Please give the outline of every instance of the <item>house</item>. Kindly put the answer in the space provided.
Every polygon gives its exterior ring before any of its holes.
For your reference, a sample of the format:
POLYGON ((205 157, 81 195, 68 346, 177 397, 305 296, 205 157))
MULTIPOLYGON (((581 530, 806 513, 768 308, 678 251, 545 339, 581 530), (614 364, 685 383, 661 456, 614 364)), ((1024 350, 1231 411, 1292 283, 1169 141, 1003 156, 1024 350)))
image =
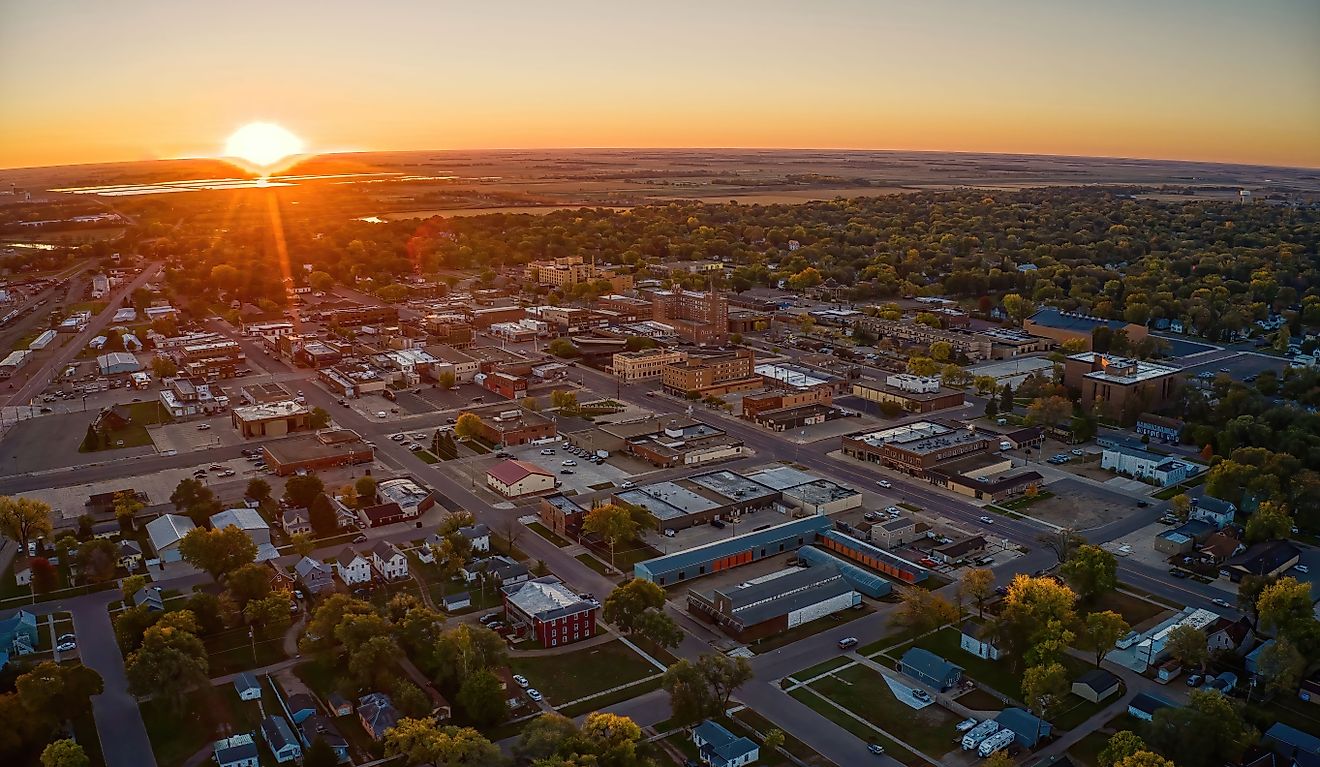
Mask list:
POLYGON ((528 462, 509 459, 497 464, 488 470, 486 480, 488 486, 507 498, 515 498, 528 495, 553 491, 556 485, 555 475, 550 471, 528 462))
POLYGON ((163 612, 164 606, 160 587, 144 587, 137 592, 132 597, 135 606, 144 606, 148 611, 163 612))
POLYGON ((1083 674, 1072 682, 1071 691, 1076 695, 1090 702, 1097 703, 1117 693, 1120 688, 1120 679, 1114 674, 1104 669, 1096 668, 1083 674))
POLYGON ((349 744, 347 740, 338 729, 330 718, 315 713, 303 720, 300 725, 303 740, 309 747, 318 740, 324 741, 334 753, 338 763, 345 763, 350 761, 349 744))
POLYGON ((479 523, 469 526, 460 528, 456 531, 470 542, 472 551, 486 553, 490 552, 490 528, 484 524, 479 523))
POLYGON ((370 553, 371 561, 377 571, 387 580, 395 580, 409 577, 408 558, 394 544, 387 541, 380 541, 372 549, 370 553))
POLYGON ((1151 721, 1158 710, 1174 706, 1173 702, 1145 693, 1138 693, 1128 704, 1128 714, 1134 718, 1143 721, 1151 721))
POLYGON ((261 721, 260 728, 263 738, 278 764, 301 759, 302 751, 301 743, 288 724, 282 716, 270 716, 261 721))
POLYGON ((522 564, 508 557, 501 555, 473 561, 465 566, 460 572, 466 583, 473 583, 484 576, 502 585, 506 585, 523 582, 530 578, 530 571, 522 564))
POLYGON ((394 502, 387 502, 380 504, 369 506, 358 511, 357 518, 363 525, 374 528, 406 521, 411 518, 404 511, 400 505, 394 502))
POLYGON ((963 650, 983 659, 990 660, 1000 660, 1001 652, 992 642, 987 639, 988 633, 985 626, 973 620, 966 620, 960 628, 960 646, 963 650))
POLYGON ((1222 694, 1226 696, 1232 693, 1237 686, 1238 680, 1238 676, 1229 670, 1218 674, 1206 681, 1205 688, 1217 690, 1222 694))
POLYGON ((295 693, 287 697, 285 705, 291 721, 295 726, 300 725, 310 717, 318 713, 316 701, 309 693, 295 693))
POLYGON ((350 546, 346 546, 337 556, 334 563, 339 576, 344 583, 349 586, 369 582, 372 578, 370 561, 355 550, 350 546))
POLYGON ((389 696, 383 693, 373 692, 360 698, 357 707, 358 717, 365 731, 375 740, 380 741, 384 736, 386 731, 395 725, 400 717, 389 696))
POLYGON ((1245 545, 1238 539, 1219 531, 1208 537, 1202 545, 1198 552, 1198 558, 1204 563, 1220 565, 1230 558, 1245 550, 1245 545))
POLYGON ((335 571, 333 566, 304 556, 296 565, 294 569, 299 583, 311 594, 319 594, 335 589, 334 577, 335 571))
POLYGON ((181 560, 181 556, 178 550, 178 545, 182 538, 196 526, 188 517, 172 514, 164 514, 148 523, 146 527, 147 533, 157 557, 163 562, 177 562, 181 560))
POLYGON ((1018 745, 1028 749, 1035 748, 1041 740, 1048 738, 1052 732, 1052 725, 1046 721, 1021 708, 1011 707, 1003 710, 995 717, 995 721, 999 723, 1001 730, 1012 730, 1018 745))
POLYGON ((280 525, 286 535, 291 536, 298 534, 310 534, 312 531, 309 508, 292 508, 283 511, 279 519, 280 525))
POLYGON ((1262 738, 1262 744, 1267 746, 1280 755, 1291 758, 1295 758, 1299 755, 1320 755, 1320 737, 1302 731, 1285 724, 1277 722, 1266 730, 1262 738))
POLYGON ((1258 663, 1261 655, 1271 646, 1275 643, 1275 639, 1267 639, 1245 656, 1244 661, 1244 667, 1247 672, 1253 676, 1258 674, 1258 663))
POLYGON ((738 767, 755 762, 759 757, 759 746, 747 737, 736 736, 720 724, 708 719, 695 726, 692 730, 691 737, 693 744, 697 747, 701 762, 712 767, 738 767))
POLYGON ((1231 502, 1222 500, 1210 495, 1205 495, 1199 498, 1192 498, 1189 513, 1189 519, 1203 520, 1214 524, 1216 528, 1221 530, 1232 522, 1237 512, 1237 506, 1231 502))
POLYGON ((441 601, 441 606, 444 611, 450 613, 467 608, 471 606, 471 601, 470 594, 465 591, 443 597, 441 601))
POLYGON ((899 664, 899 671, 941 692, 948 690, 958 684, 961 679, 962 668, 925 649, 914 647, 904 653, 899 664))
POLYGON ((1210 652, 1228 652, 1238 655, 1243 654, 1256 641, 1250 620, 1245 616, 1236 621, 1222 617, 1206 629, 1207 637, 1207 647, 1210 652))
POLYGON ((39 641, 36 617, 33 613, 20 609, 14 614, 0 621, 0 668, 7 664, 12 654, 27 655, 33 653, 39 641))
POLYGON ((1281 574, 1296 565, 1300 559, 1300 550, 1288 541, 1270 541, 1250 546, 1246 551, 1226 561, 1221 569, 1221 574, 1227 574, 1234 583, 1240 582, 1245 575, 1270 576, 1281 574))
POLYGON ((227 738, 215 741, 213 745, 213 754, 218 767, 259 767, 259 753, 253 737, 250 733, 240 733, 227 738))
POLYGON ((331 692, 326 699, 326 703, 332 715, 336 717, 346 716, 352 714, 354 710, 352 701, 341 694, 337 692, 331 692))
POLYGON ((117 562, 120 567, 130 572, 141 566, 143 559, 143 554, 141 546, 138 542, 134 540, 125 539, 118 542, 117 551, 118 558, 117 562))
POLYGON ((235 677, 233 681, 233 685, 240 699, 244 701, 259 700, 262 696, 262 689, 257 679, 250 672, 240 672, 235 677))

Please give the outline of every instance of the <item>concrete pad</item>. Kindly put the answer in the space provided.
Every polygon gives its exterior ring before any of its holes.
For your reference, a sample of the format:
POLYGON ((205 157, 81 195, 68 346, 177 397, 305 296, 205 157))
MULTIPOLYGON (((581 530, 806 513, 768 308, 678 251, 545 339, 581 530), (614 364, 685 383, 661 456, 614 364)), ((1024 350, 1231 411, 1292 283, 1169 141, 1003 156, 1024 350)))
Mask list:
POLYGON ((885 681, 896 698, 901 702, 914 709, 919 710, 934 704, 933 696, 928 700, 920 700, 913 696, 913 691, 918 688, 904 684, 896 678, 887 674, 882 674, 885 681))

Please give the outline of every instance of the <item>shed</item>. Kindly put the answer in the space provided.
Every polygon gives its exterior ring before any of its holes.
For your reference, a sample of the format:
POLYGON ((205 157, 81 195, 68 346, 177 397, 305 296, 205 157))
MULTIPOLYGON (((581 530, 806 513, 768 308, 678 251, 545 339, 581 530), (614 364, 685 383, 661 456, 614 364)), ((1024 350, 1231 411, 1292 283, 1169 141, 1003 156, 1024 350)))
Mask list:
POLYGON ((246 701, 250 701, 260 699, 262 695, 262 689, 257 679, 250 673, 245 671, 237 674, 233 681, 233 685, 240 699, 246 701))
POLYGON ((446 612, 453 612, 459 610, 465 609, 471 606, 471 600, 469 592, 464 591, 445 596, 442 600, 442 609, 446 612))
POLYGON ((994 718, 1001 728, 1010 730, 1014 733, 1017 744, 1025 748, 1034 748, 1042 740, 1050 737, 1052 733, 1052 725, 1027 711, 1021 708, 1011 707, 1003 710, 994 718))
POLYGON ((1151 721, 1158 710, 1174 706, 1173 702, 1145 693, 1138 693, 1129 703, 1128 712, 1132 717, 1143 721, 1151 721))
POLYGON ((1106 670, 1097 668, 1083 674, 1073 681, 1070 691, 1089 702, 1097 703, 1117 693, 1120 687, 1120 679, 1114 674, 1106 670))

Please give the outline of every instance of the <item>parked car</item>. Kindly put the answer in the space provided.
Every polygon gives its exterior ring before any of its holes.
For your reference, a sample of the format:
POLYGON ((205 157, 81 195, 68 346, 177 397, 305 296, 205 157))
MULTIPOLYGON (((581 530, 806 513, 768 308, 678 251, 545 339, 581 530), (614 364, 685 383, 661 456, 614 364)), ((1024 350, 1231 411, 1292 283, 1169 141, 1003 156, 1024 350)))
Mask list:
POLYGON ((534 701, 539 702, 544 699, 543 698, 542 694, 534 688, 528 688, 527 693, 528 697, 534 701))
POLYGON ((562 462, 561 465, 566 467, 570 467, 577 466, 577 461, 569 459, 562 462))
POLYGON ((955 728, 957 732, 965 732, 973 728, 978 724, 978 720, 974 718, 968 718, 958 723, 955 728))
POLYGON ((676 537, 676 532, 672 529, 665 529, 664 532, 665 537, 669 537, 672 538, 676 537))
POLYGON ((926 691, 919 689, 912 689, 912 696, 916 699, 920 701, 930 701, 930 695, 926 691))
POLYGON ((718 529, 722 529, 726 527, 726 523, 721 520, 717 519, 712 519, 710 524, 718 529))
POLYGON ((521 675, 516 674, 511 677, 519 687, 526 689, 530 686, 528 681, 525 677, 521 675))
POLYGON ((364 535, 358 535, 353 538, 353 543, 364 543, 367 541, 367 537, 364 535))
POLYGON ((878 755, 884 755, 884 749, 881 745, 874 743, 870 743, 867 745, 867 749, 871 754, 878 755))
POLYGON ((552 449, 543 449, 540 451, 540 455, 546 456, 550 455, 554 455, 556 451, 552 449))
POLYGON ((407 437, 403 434, 394 434, 389 437, 390 441, 400 442, 404 441, 407 437))
POLYGON ((1187 677, 1186 684, 1189 687, 1198 687, 1202 680, 1202 676, 1198 674, 1192 674, 1187 677))
POLYGON ((208 430, 211 428, 211 424, 203 423, 197 426, 197 430, 208 430))
POLYGON ((571 469, 562 469, 559 473, 562 475, 573 475, 575 472, 571 469))
POLYGON ((499 620, 501 617, 501 613, 497 612, 493 612, 482 616, 479 618, 479 622, 484 625, 487 625, 492 622, 499 620))
POLYGON ((629 480, 626 480, 620 484, 620 487, 624 489, 629 489, 635 487, 635 483, 629 480))
POLYGON ((860 641, 855 637, 846 637, 839 640, 837 644, 838 648, 842 650, 847 650, 857 645, 860 641))
POLYGON ((1070 451, 1072 455, 1080 457, 1085 455, 1085 452, 1080 448, 1075 448, 1070 451))
POLYGON ((56 649, 61 652, 68 652, 72 651, 77 648, 75 642, 64 642, 57 645, 56 649))

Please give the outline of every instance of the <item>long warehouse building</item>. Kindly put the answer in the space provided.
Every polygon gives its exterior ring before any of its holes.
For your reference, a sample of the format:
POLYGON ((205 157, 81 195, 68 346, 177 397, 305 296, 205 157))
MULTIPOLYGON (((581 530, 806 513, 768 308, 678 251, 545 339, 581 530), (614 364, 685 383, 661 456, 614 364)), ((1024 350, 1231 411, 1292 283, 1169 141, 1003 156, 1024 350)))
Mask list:
POLYGON ((787 552, 815 542, 818 535, 829 530, 834 523, 826 516, 811 516, 675 553, 637 563, 634 567, 634 576, 664 586, 671 585, 787 552))

